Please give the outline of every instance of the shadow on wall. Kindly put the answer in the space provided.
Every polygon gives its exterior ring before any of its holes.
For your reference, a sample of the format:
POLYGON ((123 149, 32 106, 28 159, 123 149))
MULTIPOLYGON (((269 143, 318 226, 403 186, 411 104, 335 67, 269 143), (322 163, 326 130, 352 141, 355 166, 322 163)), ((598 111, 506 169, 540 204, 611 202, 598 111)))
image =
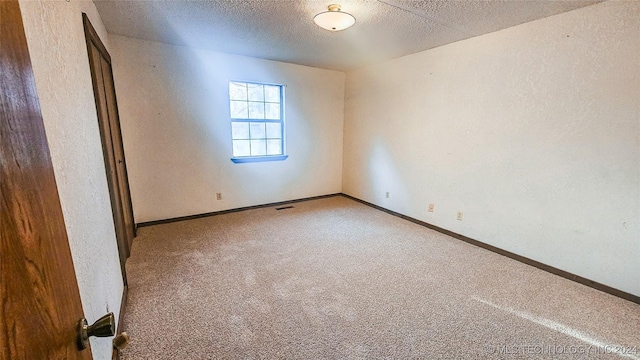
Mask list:
POLYGON ((409 200, 408 198, 409 194, 403 179, 395 165, 400 162, 394 160, 385 146, 383 139, 377 138, 373 143, 368 162, 369 177, 371 180, 372 191, 374 195, 373 202, 391 210, 398 211, 407 211, 402 208, 402 204, 407 204, 409 200))

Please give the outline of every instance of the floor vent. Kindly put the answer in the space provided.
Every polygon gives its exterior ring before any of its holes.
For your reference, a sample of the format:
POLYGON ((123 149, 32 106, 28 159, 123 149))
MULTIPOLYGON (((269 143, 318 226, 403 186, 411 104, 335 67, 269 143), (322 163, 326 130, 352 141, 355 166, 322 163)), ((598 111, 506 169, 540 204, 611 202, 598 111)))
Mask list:
POLYGON ((294 208, 294 206, 286 206, 282 207, 276 208, 276 210, 282 210, 287 209, 294 208))

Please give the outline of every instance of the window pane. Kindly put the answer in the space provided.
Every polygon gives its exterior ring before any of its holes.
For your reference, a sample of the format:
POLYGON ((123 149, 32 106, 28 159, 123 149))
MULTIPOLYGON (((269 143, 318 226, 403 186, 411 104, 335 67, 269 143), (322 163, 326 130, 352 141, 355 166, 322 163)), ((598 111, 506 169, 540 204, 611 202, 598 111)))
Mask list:
POLYGON ((247 84, 248 88, 248 99, 251 101, 260 101, 260 102, 264 101, 264 87, 263 85, 255 84, 247 84))
POLYGON ((266 119, 275 120, 279 120, 280 118, 280 104, 270 103, 265 103, 265 117, 266 119))
POLYGON ((266 155, 266 141, 264 140, 251 140, 251 155, 254 156, 262 156, 266 155))
POLYGON ((237 82, 229 82, 229 86, 232 144, 234 157, 266 156, 284 155, 284 126, 283 122, 284 110, 282 106, 283 89, 281 85, 270 85, 257 83, 237 82))
POLYGON ((264 86, 265 94, 265 101, 270 102, 274 102, 279 103, 280 101, 280 86, 276 86, 266 85, 264 86))
POLYGON ((250 123, 250 138, 253 139, 264 139, 265 137, 265 123, 250 123))
POLYGON ((229 82, 229 89, 230 99, 233 100, 247 100, 247 88, 246 83, 233 82, 229 82))
POLYGON ((277 139, 279 140, 267 140, 267 155, 281 155, 282 153, 282 148, 281 144, 282 144, 281 140, 277 139))
POLYGON ((247 122, 232 122, 232 139, 249 139, 249 123, 247 122))
POLYGON ((231 118, 239 118, 244 119, 248 118, 248 113, 247 102, 243 101, 230 101, 230 108, 231 118))
POLYGON ((282 133, 281 130, 281 124, 279 123, 267 123, 266 126, 266 137, 269 138, 277 139, 281 138, 282 133))
POLYGON ((249 156, 251 155, 250 146, 250 141, 248 140, 233 140, 233 157, 249 156))
POLYGON ((249 102, 249 118, 252 119, 263 119, 265 118, 264 107, 265 104, 261 102, 249 102))

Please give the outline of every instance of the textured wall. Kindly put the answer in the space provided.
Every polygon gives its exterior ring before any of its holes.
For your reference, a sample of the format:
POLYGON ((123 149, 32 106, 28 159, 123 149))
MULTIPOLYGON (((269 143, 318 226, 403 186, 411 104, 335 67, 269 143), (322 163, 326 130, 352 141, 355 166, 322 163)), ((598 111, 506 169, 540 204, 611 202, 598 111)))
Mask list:
POLYGON ((333 193, 341 192, 343 111, 345 73, 338 72, 164 44, 110 35, 115 78, 136 223, 333 193), (286 84, 286 145, 288 157, 286 161, 236 164, 231 161, 228 80, 251 81, 286 84), (216 192, 221 192, 223 200, 216 200, 216 192))
POLYGON ((345 110, 343 188, 346 193, 481 241, 640 296, 640 122, 640 1, 611 1, 433 49, 347 74, 345 110), (435 203, 435 213, 427 213, 428 203, 435 203), (463 221, 456 220, 457 211, 463 211, 463 221))
MULTIPOLYGON (((86 12, 103 41, 107 40, 106 33, 92 1, 20 1, 21 9, 41 107, 61 202, 85 316, 90 323, 109 311, 113 311, 118 319, 123 286, 106 178, 82 21, 82 12, 86 12)), ((94 359, 111 359, 111 338, 91 338, 91 344, 94 359)))

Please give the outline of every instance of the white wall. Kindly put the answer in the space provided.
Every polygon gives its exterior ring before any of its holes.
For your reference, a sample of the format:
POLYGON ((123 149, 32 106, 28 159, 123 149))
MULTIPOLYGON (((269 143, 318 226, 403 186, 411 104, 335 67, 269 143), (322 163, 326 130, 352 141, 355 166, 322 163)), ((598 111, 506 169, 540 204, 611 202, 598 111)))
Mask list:
POLYGON ((584 8, 401 58, 347 74, 345 109, 343 188, 345 193, 475 239, 636 295, 640 295, 640 109, 640 1, 612 1, 584 8), (435 213, 427 213, 428 203, 435 203, 435 213), (456 211, 463 211, 463 221, 456 221, 456 211))
MULTIPOLYGON (((86 318, 91 323, 109 311, 113 311, 117 319, 119 315, 123 286, 106 178, 82 20, 82 12, 86 12, 103 41, 107 40, 106 32, 93 3, 89 1, 30 1, 20 1, 21 10, 46 132, 79 288, 82 304, 86 318)), ((91 338, 93 359, 110 359, 112 352, 112 338, 91 338)))
POLYGON ((342 187, 342 142, 345 74, 339 72, 146 41, 109 34, 114 66, 114 75, 136 223, 340 192, 342 187), (231 151, 228 84, 232 80, 286 84, 286 146, 289 157, 286 161, 236 164, 230 161, 231 151), (216 200, 216 192, 222 192, 223 201, 216 200))

